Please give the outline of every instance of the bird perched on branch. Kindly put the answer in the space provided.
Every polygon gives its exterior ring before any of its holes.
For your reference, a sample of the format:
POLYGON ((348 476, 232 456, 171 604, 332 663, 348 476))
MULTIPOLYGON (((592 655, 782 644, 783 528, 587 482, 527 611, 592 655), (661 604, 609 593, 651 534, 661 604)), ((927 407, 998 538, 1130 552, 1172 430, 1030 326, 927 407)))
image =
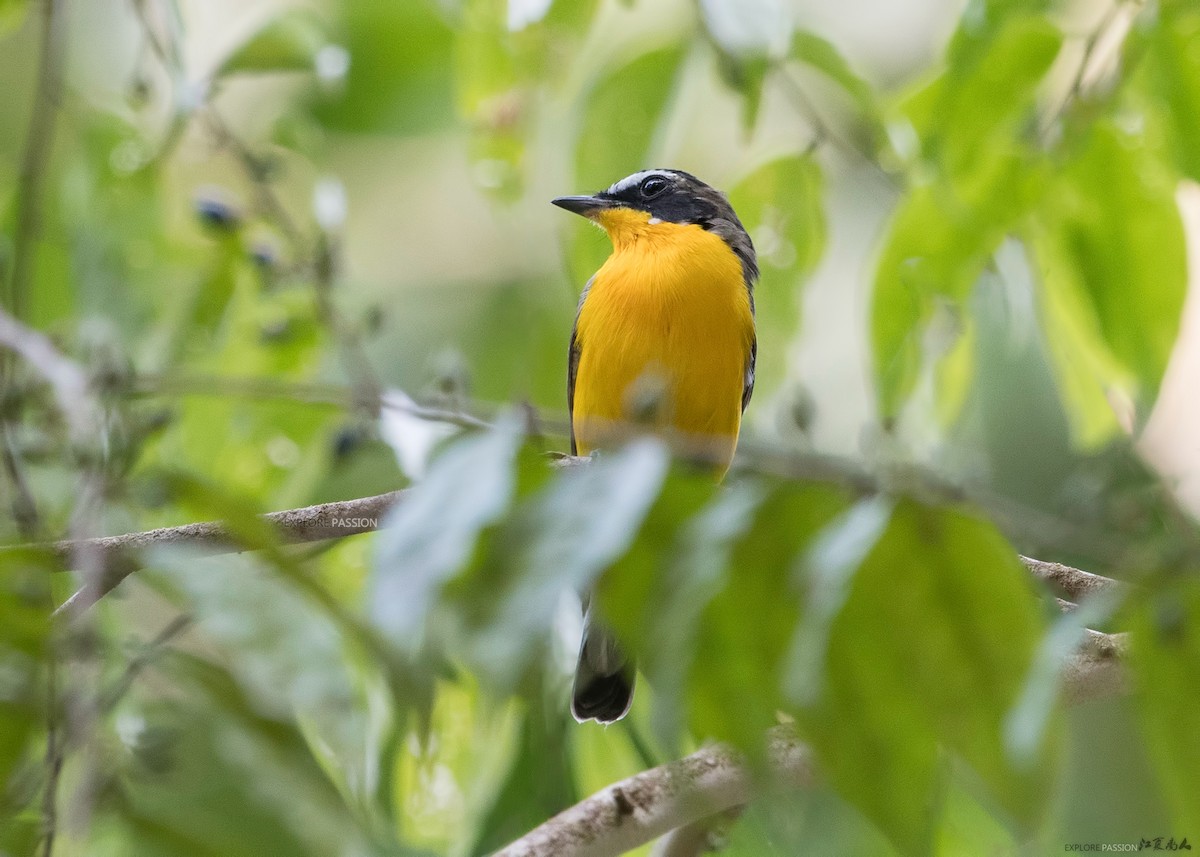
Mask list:
MULTIPOLYGON (((554 198, 553 204, 591 219, 608 233, 614 250, 583 291, 570 341, 567 391, 573 453, 585 455, 646 429, 665 436, 686 455, 713 463, 723 475, 734 455, 743 412, 753 392, 756 351, 753 288, 758 272, 753 244, 725 195, 690 174, 679 170, 657 169, 634 173, 595 195, 554 198)), ((573 693, 572 712, 577 720, 610 723, 626 715, 632 701, 635 667, 607 629, 595 619, 588 604, 573 693)))

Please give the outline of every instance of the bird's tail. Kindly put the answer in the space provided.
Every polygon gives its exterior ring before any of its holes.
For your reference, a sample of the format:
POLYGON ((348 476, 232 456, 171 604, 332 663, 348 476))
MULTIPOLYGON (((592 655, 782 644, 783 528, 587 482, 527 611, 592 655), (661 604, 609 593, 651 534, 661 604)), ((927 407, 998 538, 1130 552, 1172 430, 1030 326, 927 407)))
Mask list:
POLYGON ((624 717, 629 710, 632 702, 636 670, 634 665, 617 642, 613 633, 597 620, 589 608, 584 619, 584 628, 572 693, 571 714, 581 723, 593 719, 602 724, 612 723, 624 717))

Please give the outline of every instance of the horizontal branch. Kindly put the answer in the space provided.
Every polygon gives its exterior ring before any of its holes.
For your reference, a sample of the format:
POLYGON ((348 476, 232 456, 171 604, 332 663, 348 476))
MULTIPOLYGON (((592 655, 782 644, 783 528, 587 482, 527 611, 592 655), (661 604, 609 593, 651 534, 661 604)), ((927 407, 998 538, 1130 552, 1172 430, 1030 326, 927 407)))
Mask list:
MULTIPOLYGON (((492 857, 615 857, 682 826, 747 803, 753 797, 754 781, 740 757, 725 747, 711 745, 675 762, 648 770, 609 786, 557 815, 497 853, 492 857)), ((797 739, 777 729, 770 738, 769 760, 776 779, 793 788, 808 788, 816 781, 811 751, 797 739)))
MULTIPOLYGON (((379 495, 268 513, 260 517, 272 526, 281 542, 287 544, 303 544, 348 536, 376 530, 383 515, 405 494, 403 489, 379 495)), ((139 532, 81 540, 66 540, 54 543, 51 547, 63 570, 78 550, 96 552, 106 562, 120 561, 135 552, 157 547, 180 546, 209 555, 235 552, 246 549, 224 524, 217 522, 200 522, 139 532)))
MULTIPOLYGON (((247 549, 224 524, 217 522, 200 522, 120 535, 78 540, 63 540, 49 546, 56 562, 55 569, 60 571, 70 569, 76 557, 85 556, 105 571, 102 579, 75 592, 56 612, 75 613, 85 609, 114 588, 139 567, 138 554, 148 549, 163 547, 185 547, 194 553, 216 555, 241 551, 247 549)), ((301 544, 340 538, 377 529, 386 513, 403 497, 407 490, 398 490, 379 495, 268 513, 261 518, 272 526, 279 541, 284 544, 301 544)), ((22 548, 0 548, 0 553, 14 551, 22 548)))
MULTIPOLYGON (((58 568, 64 570, 70 567, 74 557, 86 555, 103 563, 108 571, 100 595, 105 594, 136 569, 135 554, 148 548, 170 546, 183 546, 212 555, 245 549, 223 524, 216 522, 201 522, 120 535, 58 542, 51 546, 58 568)), ((273 526, 281 542, 291 544, 315 542, 368 532, 377 528, 383 516, 406 493, 401 490, 379 495, 268 513, 262 518, 273 526)), ((1058 588, 1073 602, 1122 583, 1069 566, 1022 556, 1021 560, 1034 576, 1058 588)), ((572 456, 562 456, 554 462, 558 466, 570 466, 585 460, 572 456)), ((0 548, 0 552, 11 551, 16 548, 0 548)))
POLYGON ((1043 581, 1058 587, 1070 601, 1077 602, 1087 597, 1123 585, 1109 578, 1058 563, 1044 561, 1024 556, 1020 556, 1021 561, 1034 576, 1043 581))

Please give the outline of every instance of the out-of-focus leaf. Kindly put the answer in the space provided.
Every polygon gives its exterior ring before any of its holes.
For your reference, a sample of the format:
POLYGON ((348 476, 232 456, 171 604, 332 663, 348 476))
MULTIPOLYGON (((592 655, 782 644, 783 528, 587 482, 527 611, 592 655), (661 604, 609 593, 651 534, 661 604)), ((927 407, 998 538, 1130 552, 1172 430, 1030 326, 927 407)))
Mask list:
POLYGON ((1130 628, 1131 658, 1143 722, 1160 783, 1172 809, 1180 834, 1200 827, 1200 804, 1195 800, 1200 791, 1200 716, 1194 702, 1200 692, 1200 588, 1192 576, 1165 586, 1139 606, 1130 628))
POLYGON ((855 575, 851 595, 831 628, 824 692, 818 702, 799 711, 800 723, 817 750, 835 788, 875 820, 905 852, 922 852, 927 846, 937 804, 937 744, 943 744, 962 756, 1019 825, 1032 826, 1042 809, 1048 783, 1047 772, 1037 765, 1020 769, 1006 753, 1002 726, 1029 670, 1038 636, 1038 610, 1026 576, 1012 549, 989 524, 961 513, 902 501, 896 505, 888 530, 855 575))
POLYGON ((994 268, 981 275, 969 303, 974 321, 974 363, 980 382, 973 388, 966 420, 957 428, 961 438, 979 454, 981 465, 992 471, 991 490, 1032 507, 1052 511, 1060 501, 1072 461, 1070 430, 1038 323, 1033 269, 1025 248, 1015 242, 1006 242, 994 256, 994 268))
POLYGON ((452 31, 435 13, 434 4, 419 2, 379 3, 374 0, 348 0, 337 5, 342 16, 339 40, 350 54, 350 66, 337 96, 315 95, 310 108, 315 119, 325 127, 338 131, 368 133, 412 134, 439 129, 449 125, 454 118, 453 69, 447 59, 452 47, 452 31))
POLYGON ((724 857, 790 857, 805 853, 818 842, 822 853, 844 857, 895 857, 895 847, 864 816, 825 785, 815 784, 812 788, 783 790, 758 796, 731 828, 728 842, 720 852, 724 857))
POLYGON ((38 796, 37 790, 26 785, 19 788, 16 774, 24 763, 32 762, 46 705, 44 685, 47 662, 52 653, 50 646, 50 606, 49 576, 54 567, 52 558, 33 549, 13 549, 0 552, 0 852, 11 849, 11 853, 30 853, 21 850, 22 844, 30 848, 40 834, 39 815, 30 806, 38 796))
POLYGON ((793 36, 790 57, 818 71, 843 90, 849 97, 870 131, 872 146, 878 146, 883 140, 882 113, 873 87, 857 73, 835 45, 820 36, 805 30, 797 30, 793 36))
POLYGON ((1068 264, 1047 270, 1046 291, 1063 291, 1068 302, 1086 307, 1086 315, 1076 323, 1096 330, 1110 351, 1129 373, 1134 374, 1148 403, 1156 394, 1178 333, 1187 277, 1183 230, 1170 177, 1157 167, 1145 145, 1127 137, 1107 121, 1094 127, 1086 148, 1046 198, 1042 234, 1051 251, 1068 264))
MULTIPOLYGON (((747 529, 723 534, 731 546, 723 572, 722 588, 705 606, 693 640, 689 641, 694 657, 689 673, 689 721, 696 734, 727 740, 758 754, 766 731, 776 721, 776 712, 786 707, 781 688, 782 673, 802 603, 792 576, 794 562, 814 536, 844 509, 849 499, 842 489, 820 484, 783 484, 766 495, 747 529)), ((695 554, 690 557, 697 567, 723 560, 719 545, 712 558, 695 554)), ((695 573, 684 565, 678 572, 689 575, 695 573)))
POLYGON ((793 26, 791 13, 784 0, 698 0, 702 20, 707 32, 722 51, 737 56, 757 56, 779 58, 785 53, 790 42, 793 26))
POLYGON ((522 438, 516 420, 509 417, 492 430, 456 440, 435 459, 424 479, 389 513, 377 538, 375 559, 369 585, 369 612, 374 623, 387 636, 407 646, 417 642, 428 612, 446 581, 462 570, 482 529, 496 522, 507 510, 515 492, 514 458, 522 438))
POLYGON ((1040 191, 1039 172, 1016 160, 993 162, 990 178, 979 197, 964 197, 951 184, 941 182, 914 187, 893 217, 877 269, 871 316, 871 336, 880 409, 885 417, 895 416, 914 387, 921 366, 923 337, 940 298, 961 307, 992 251, 998 246, 1011 222, 1030 206, 1040 191))
POLYGON ((738 183, 729 193, 729 198, 741 221, 752 236, 758 256, 760 279, 755 290, 759 344, 759 360, 756 374, 764 389, 784 373, 787 343, 800 326, 799 287, 801 278, 811 272, 819 260, 826 244, 826 227, 824 215, 824 180, 819 164, 809 155, 794 155, 771 161, 738 183))
POLYGON ((957 303, 964 299, 986 261, 1015 222, 1028 211, 1045 190, 1045 167, 1024 139, 1034 109, 1036 89, 1060 49, 1061 33, 1044 18, 1022 14, 981 23, 973 20, 972 14, 1001 14, 998 3, 979 3, 974 11, 969 10, 960 29, 972 47, 952 50, 949 70, 906 102, 904 113, 920 136, 923 154, 939 167, 937 179, 916 184, 895 213, 879 261, 872 312, 872 340, 880 410, 886 419, 894 417, 914 387, 921 364, 922 337, 938 296, 957 303))
POLYGON ((455 44, 456 81, 459 110, 472 127, 471 154, 476 184, 504 199, 514 199, 522 187, 526 138, 542 85, 564 78, 567 62, 590 22, 595 2, 555 3, 543 19, 515 31, 510 31, 505 0, 466 0, 455 44))
POLYGON ((565 715, 565 709, 549 710, 535 698, 522 714, 517 745, 510 768, 481 823, 474 845, 469 852, 474 857, 482 857, 520 837, 578 800, 567 730, 576 726, 565 715))
POLYGON ((1154 71, 1154 93, 1167 108, 1164 113, 1171 131, 1170 143, 1180 169, 1193 180, 1200 181, 1200 52, 1195 48, 1200 41, 1200 8, 1185 0, 1169 0, 1159 5, 1158 19, 1152 24, 1145 59, 1154 71))
MULTIPOLYGON (((662 166, 648 162, 655 133, 661 122, 684 55, 682 46, 676 45, 648 52, 619 67, 598 82, 589 97, 576 148, 576 183, 578 192, 595 192, 638 170, 662 166)), ((573 217, 570 227, 574 237, 570 254, 571 272, 581 286, 598 269, 610 251, 609 241, 596 233, 592 225, 573 217)))
POLYGON ((475 589, 490 592, 488 602, 479 606, 486 627, 477 637, 475 660, 482 665, 481 672, 501 688, 511 688, 522 673, 533 647, 547 636, 557 604, 566 592, 582 590, 627 550, 660 489, 669 467, 669 452, 661 442, 645 438, 613 453, 602 455, 585 466, 568 468, 525 504, 495 533, 478 573, 483 576, 475 589))
POLYGON ((788 50, 794 25, 792 15, 782 0, 699 0, 701 17, 706 32, 717 49, 718 68, 725 82, 743 96, 743 124, 748 132, 756 123, 764 84, 773 62, 782 59, 788 50))
POLYGON ((351 855, 364 853, 367 843, 341 797, 322 771, 293 723, 261 713, 226 672, 193 656, 161 653, 157 661, 187 701, 161 696, 124 704, 126 716, 120 736, 127 752, 112 788, 102 794, 98 811, 110 817, 123 828, 120 839, 91 843, 87 853, 100 855, 138 853, 151 857, 186 854, 246 857, 268 853, 351 855))
POLYGON ((309 10, 292 9, 270 19, 229 54, 219 67, 215 76, 243 73, 297 71, 312 71, 317 52, 328 42, 323 27, 309 10))
POLYGON ((28 5, 27 0, 0 0, 0 38, 21 25, 28 5))
POLYGON ((717 67, 721 77, 727 85, 742 96, 742 118, 744 131, 748 134, 756 124, 761 103, 764 86, 771 69, 770 61, 764 56, 755 54, 744 56, 719 51, 717 55, 717 67))
POLYGON ((589 96, 576 150, 576 180, 581 190, 596 191, 633 172, 659 165, 646 162, 654 133, 661 120, 684 54, 681 45, 670 45, 641 55, 612 71, 599 81, 589 96))
POLYGON ((965 9, 958 26, 951 38, 946 50, 948 65, 958 70, 970 68, 989 52, 1003 30, 1015 23, 1019 26, 1026 26, 1030 21, 1045 20, 1042 16, 1050 6, 1049 0, 976 0, 965 9))
POLYGON ((832 625, 849 597, 855 574, 866 557, 874 548, 887 526, 891 513, 891 503, 880 497, 873 497, 858 502, 820 532, 805 552, 802 563, 809 576, 809 594, 803 622, 793 640, 783 678, 785 694, 795 703, 808 704, 820 699, 826 666, 825 662, 832 625))
POLYGON ((925 154, 937 160, 954 180, 968 184, 980 172, 980 161, 1015 151, 1034 111, 1036 90, 1057 55, 1062 42, 1061 33, 1045 18, 1021 15, 1003 21, 977 55, 954 64, 935 81, 910 99, 904 111, 922 138, 925 154))
POLYGON ((719 583, 726 542, 748 525, 765 492, 740 483, 729 491, 728 502, 714 503, 714 511, 701 513, 720 489, 708 475, 674 471, 645 517, 637 539, 599 582, 596 595, 600 608, 625 642, 642 653, 641 667, 656 692, 652 713, 654 729, 660 741, 678 756, 684 724, 686 675, 683 663, 676 657, 694 633, 699 614, 719 583), (695 552, 697 573, 663 573, 677 562, 677 550, 695 552), (699 559, 707 556, 712 562, 699 569, 699 559), (694 517, 698 518, 693 528, 684 527, 694 517))
POLYGON ((285 578, 271 574, 269 568, 247 556, 198 559, 183 552, 165 551, 155 554, 154 564, 183 596, 202 633, 224 651, 237 654, 230 662, 230 674, 257 710, 284 720, 294 714, 305 719, 317 751, 338 759, 337 774, 343 778, 342 785, 361 795, 368 789, 363 766, 350 761, 363 759, 367 736, 366 703, 358 691, 350 645, 335 620, 285 578))

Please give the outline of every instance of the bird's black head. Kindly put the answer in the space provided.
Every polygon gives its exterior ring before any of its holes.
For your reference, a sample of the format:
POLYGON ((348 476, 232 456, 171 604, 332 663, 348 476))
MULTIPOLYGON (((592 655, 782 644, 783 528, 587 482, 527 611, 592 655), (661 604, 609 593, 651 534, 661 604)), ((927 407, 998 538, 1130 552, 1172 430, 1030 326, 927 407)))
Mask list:
POLYGON ((595 195, 562 197, 551 200, 555 205, 605 224, 609 213, 621 210, 645 212, 651 225, 657 222, 695 225, 719 235, 741 259, 747 282, 752 283, 758 276, 755 252, 750 238, 724 194, 687 172, 670 169, 654 169, 634 173, 595 195))

